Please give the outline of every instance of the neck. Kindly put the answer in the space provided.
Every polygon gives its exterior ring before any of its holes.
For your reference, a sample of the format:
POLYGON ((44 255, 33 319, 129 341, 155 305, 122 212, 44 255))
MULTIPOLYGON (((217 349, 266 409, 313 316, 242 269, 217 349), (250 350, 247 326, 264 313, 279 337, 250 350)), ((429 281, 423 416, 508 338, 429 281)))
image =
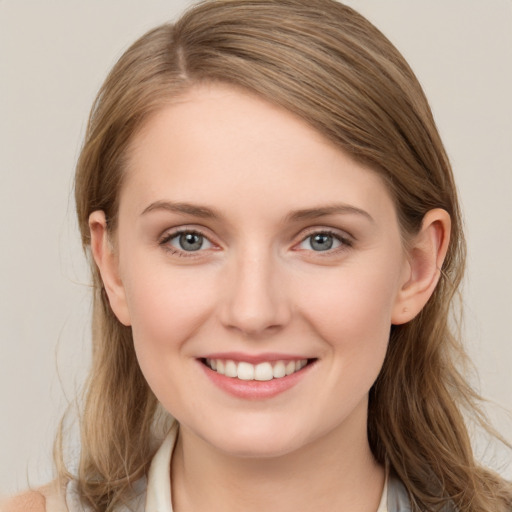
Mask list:
POLYGON ((175 512, 191 512, 207 510, 213 512, 277 510, 281 512, 347 511, 375 512, 378 507, 385 479, 384 470, 373 458, 366 436, 366 408, 361 419, 345 424, 290 453, 276 457, 252 458, 238 457, 221 451, 196 436, 185 427, 180 427, 180 433, 172 461, 172 484, 173 506, 175 512))

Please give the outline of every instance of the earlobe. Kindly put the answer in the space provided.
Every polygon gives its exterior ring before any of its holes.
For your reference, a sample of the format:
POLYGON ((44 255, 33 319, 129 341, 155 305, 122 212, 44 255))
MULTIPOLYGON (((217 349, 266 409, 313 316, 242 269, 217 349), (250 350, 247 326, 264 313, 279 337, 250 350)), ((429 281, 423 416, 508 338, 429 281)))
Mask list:
POLYGON ((410 242, 408 249, 408 256, 407 260, 408 268, 407 275, 399 290, 392 314, 392 324, 399 325, 412 320, 423 308, 434 291, 441 275, 441 270, 449 245, 451 222, 449 214, 444 209, 432 209, 424 217, 420 231, 410 242))
POLYGON ((126 299, 125 290, 119 274, 119 268, 117 255, 109 237, 104 211, 93 211, 89 217, 89 225, 91 241, 91 251, 95 262, 99 270, 112 310, 120 322, 127 326, 131 325, 126 299))

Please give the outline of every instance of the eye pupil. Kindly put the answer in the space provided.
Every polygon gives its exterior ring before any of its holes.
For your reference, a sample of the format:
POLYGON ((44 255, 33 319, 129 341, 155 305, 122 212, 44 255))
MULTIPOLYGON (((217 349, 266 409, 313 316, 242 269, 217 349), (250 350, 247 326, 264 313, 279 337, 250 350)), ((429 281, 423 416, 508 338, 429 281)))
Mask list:
POLYGON ((333 245, 333 236, 329 234, 325 233, 317 233, 311 237, 311 247, 315 250, 319 251, 323 251, 331 249, 333 245))
POLYGON ((203 242, 203 236, 195 233, 184 233, 179 236, 179 243, 181 248, 186 251, 196 251, 202 248, 203 242))

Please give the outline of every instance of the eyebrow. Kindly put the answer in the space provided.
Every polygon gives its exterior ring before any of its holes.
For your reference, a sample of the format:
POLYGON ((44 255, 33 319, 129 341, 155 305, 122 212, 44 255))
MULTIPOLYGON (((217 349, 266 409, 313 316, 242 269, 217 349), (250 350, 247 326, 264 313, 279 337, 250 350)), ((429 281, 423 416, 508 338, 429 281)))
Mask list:
POLYGON ((373 223, 375 222, 372 216, 366 211, 356 207, 344 204, 336 204, 328 206, 324 206, 316 208, 304 209, 292 212, 286 216, 286 221, 290 222, 294 222, 306 220, 311 220, 326 216, 340 214, 354 214, 362 216, 366 218, 373 223))
POLYGON ((213 209, 204 206, 200 206, 184 202, 173 202, 160 200, 152 203, 142 211, 141 216, 153 211, 164 210, 173 213, 179 213, 204 218, 209 218, 216 219, 222 216, 213 209))
MULTIPOLYGON (((335 205, 326 206, 297 210, 289 213, 285 218, 285 222, 297 222, 307 220, 312 220, 330 215, 343 214, 361 215, 373 223, 375 222, 372 216, 366 211, 356 207, 344 204, 333 204, 335 205)), ((143 210, 141 216, 151 212, 160 210, 208 219, 218 219, 223 216, 212 208, 206 207, 184 202, 175 202, 159 200, 152 203, 143 210)))

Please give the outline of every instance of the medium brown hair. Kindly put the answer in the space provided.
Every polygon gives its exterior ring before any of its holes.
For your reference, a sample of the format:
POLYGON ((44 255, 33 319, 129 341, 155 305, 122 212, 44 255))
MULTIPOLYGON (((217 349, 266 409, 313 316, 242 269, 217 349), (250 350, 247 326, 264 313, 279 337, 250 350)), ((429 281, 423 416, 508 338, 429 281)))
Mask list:
MULTIPOLYGON (((110 231, 115 231, 119 195, 131 141, 148 118, 163 105, 199 82, 220 82, 244 88, 300 117, 354 158, 373 169, 385 180, 396 206, 404 239, 418 231, 425 213, 434 208, 443 208, 450 214, 452 223, 451 241, 438 286, 422 312, 409 323, 392 327, 388 350, 381 373, 370 392, 368 426, 369 443, 377 462, 388 462, 407 488, 414 510, 436 510, 444 504, 453 503, 458 511, 478 512, 503 510, 512 504, 511 485, 475 462, 463 414, 471 414, 488 428, 478 404, 479 397, 466 382, 459 364, 467 360, 461 344, 449 329, 451 305, 464 272, 465 246, 457 196, 450 165, 420 84, 400 53, 371 23, 350 8, 331 0, 223 0, 202 2, 185 13, 175 24, 165 24, 145 34, 124 53, 105 81, 94 104, 76 173, 76 205, 84 249, 90 246, 88 219, 93 210, 104 210, 110 231)), ((80 495, 97 510, 113 510, 128 493, 134 481, 145 475, 154 450, 153 431, 158 405, 138 366, 130 328, 121 325, 111 310, 98 271, 92 262, 94 293, 93 330, 93 364, 87 384, 81 424, 82 449, 77 478, 80 495)))

